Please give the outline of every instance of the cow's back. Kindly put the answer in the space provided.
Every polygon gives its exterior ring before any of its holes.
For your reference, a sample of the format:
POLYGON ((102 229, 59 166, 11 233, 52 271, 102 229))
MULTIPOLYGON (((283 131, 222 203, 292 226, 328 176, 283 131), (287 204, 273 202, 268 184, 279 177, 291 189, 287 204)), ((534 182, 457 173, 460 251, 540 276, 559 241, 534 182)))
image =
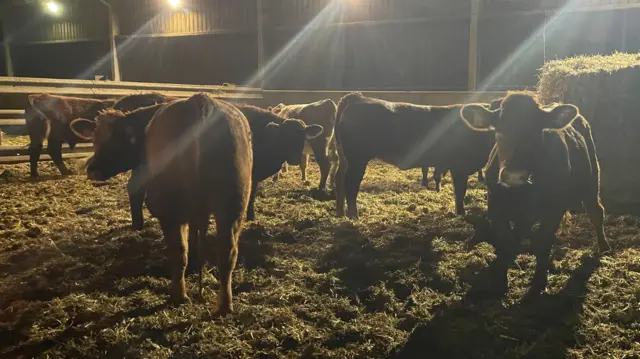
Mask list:
MULTIPOLYGON (((459 106, 423 106, 361 97, 343 106, 337 126, 342 146, 354 147, 346 151, 356 151, 367 157, 376 157, 404 169, 419 167, 424 165, 435 166, 449 164, 451 155, 460 152, 460 148, 473 139, 475 134, 459 119, 459 106)), ((485 155, 478 168, 484 164, 491 147, 489 145, 485 155)))
MULTIPOLYGON (((150 179, 147 188, 148 192, 147 205, 154 216, 183 220, 191 213, 202 211, 211 211, 210 207, 217 199, 211 197, 222 191, 244 195, 239 187, 246 188, 250 182, 252 160, 250 131, 245 117, 234 107, 222 101, 216 100, 204 94, 198 94, 186 100, 178 100, 167 104, 157 112, 147 128, 147 157, 150 179), (218 190, 212 192, 212 187, 218 190)), ((242 209, 228 208, 229 211, 242 211, 242 209)))

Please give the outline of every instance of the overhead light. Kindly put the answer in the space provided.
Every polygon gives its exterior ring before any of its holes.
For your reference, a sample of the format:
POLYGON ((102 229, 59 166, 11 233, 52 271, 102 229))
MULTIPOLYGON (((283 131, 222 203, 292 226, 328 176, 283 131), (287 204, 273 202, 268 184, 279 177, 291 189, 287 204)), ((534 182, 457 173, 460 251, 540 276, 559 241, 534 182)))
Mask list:
POLYGON ((54 15, 57 15, 61 13, 62 9, 62 8, 61 4, 55 1, 47 1, 46 4, 47 11, 54 15))
POLYGON ((180 4, 180 0, 168 0, 169 5, 174 8, 177 8, 180 4))

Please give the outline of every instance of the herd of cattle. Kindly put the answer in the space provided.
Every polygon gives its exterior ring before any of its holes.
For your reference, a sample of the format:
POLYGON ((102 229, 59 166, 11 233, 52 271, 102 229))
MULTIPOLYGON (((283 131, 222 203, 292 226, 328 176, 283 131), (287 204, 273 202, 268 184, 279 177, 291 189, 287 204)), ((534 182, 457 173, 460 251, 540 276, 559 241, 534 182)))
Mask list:
POLYGON ((570 104, 542 107, 533 93, 513 92, 490 103, 441 106, 427 106, 381 100, 355 92, 345 95, 337 105, 329 99, 302 105, 280 105, 266 109, 249 105, 225 102, 200 92, 182 100, 153 93, 132 95, 116 100, 105 100, 65 97, 46 94, 31 95, 25 112, 30 139, 31 176, 38 177, 37 165, 45 139, 52 160, 63 175, 69 172, 62 160, 61 148, 64 141, 71 147, 80 142, 93 142, 94 154, 86 163, 87 178, 94 181, 104 181, 118 174, 132 171, 127 185, 133 229, 143 228, 142 206, 145 202, 151 214, 158 219, 168 248, 171 270, 170 300, 178 304, 188 301, 185 286, 185 271, 200 271, 200 292, 202 288, 202 261, 197 255, 213 214, 217 230, 217 262, 220 278, 217 313, 223 314, 232 310, 231 280, 238 253, 238 238, 245 220, 255 220, 254 205, 258 183, 270 177, 276 180, 287 164, 301 167, 304 181, 309 157, 312 152, 321 172, 319 190, 325 192, 328 180, 335 191, 337 216, 358 217, 357 196, 369 160, 378 159, 402 169, 422 168, 424 185, 428 184, 428 169, 433 167, 437 190, 442 175, 450 171, 453 182, 456 212, 463 216, 468 177, 475 173, 486 183, 488 195, 488 217, 492 227, 497 257, 491 279, 490 291, 503 293, 508 286, 507 266, 516 254, 519 240, 530 233, 534 223, 541 223, 533 242, 537 263, 531 288, 538 291, 546 289, 551 249, 559 225, 567 210, 583 205, 595 229, 599 251, 603 253, 611 250, 603 228, 604 209, 600 200, 599 166, 589 124, 580 114, 578 108, 570 104))

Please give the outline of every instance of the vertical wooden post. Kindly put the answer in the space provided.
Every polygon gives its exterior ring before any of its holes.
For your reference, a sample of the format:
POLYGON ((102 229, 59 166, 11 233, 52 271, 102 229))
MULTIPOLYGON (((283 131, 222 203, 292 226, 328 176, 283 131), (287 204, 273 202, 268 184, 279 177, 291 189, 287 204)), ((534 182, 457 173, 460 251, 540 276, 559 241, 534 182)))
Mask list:
POLYGON ((477 88, 477 60, 478 38, 478 27, 480 7, 480 0, 470 0, 470 17, 469 40, 468 76, 468 91, 475 91, 477 88))
POLYGON ((5 65, 6 75, 10 77, 14 76, 14 71, 12 62, 11 49, 11 41, 7 29, 4 25, 0 18, 0 26, 2 26, 1 31, 2 35, 3 49, 5 65))
POLYGON ((265 67, 265 56, 264 37, 263 0, 256 0, 257 18, 257 48, 258 68, 259 84, 260 88, 264 88, 265 82, 264 65, 265 67))
POLYGON ((121 81, 121 74, 119 65, 119 61, 117 52, 116 37, 119 33, 118 21, 114 12, 111 5, 108 5, 108 9, 110 45, 112 71, 113 81, 121 81))

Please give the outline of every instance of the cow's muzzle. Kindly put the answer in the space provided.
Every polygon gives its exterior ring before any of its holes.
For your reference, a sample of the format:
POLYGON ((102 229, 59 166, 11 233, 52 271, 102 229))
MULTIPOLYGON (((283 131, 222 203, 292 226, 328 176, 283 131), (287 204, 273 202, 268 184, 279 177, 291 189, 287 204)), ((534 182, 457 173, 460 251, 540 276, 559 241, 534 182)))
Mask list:
POLYGON ((504 167, 500 169, 498 182, 501 186, 506 187, 519 187, 531 183, 529 180, 530 174, 527 170, 512 170, 504 167))

